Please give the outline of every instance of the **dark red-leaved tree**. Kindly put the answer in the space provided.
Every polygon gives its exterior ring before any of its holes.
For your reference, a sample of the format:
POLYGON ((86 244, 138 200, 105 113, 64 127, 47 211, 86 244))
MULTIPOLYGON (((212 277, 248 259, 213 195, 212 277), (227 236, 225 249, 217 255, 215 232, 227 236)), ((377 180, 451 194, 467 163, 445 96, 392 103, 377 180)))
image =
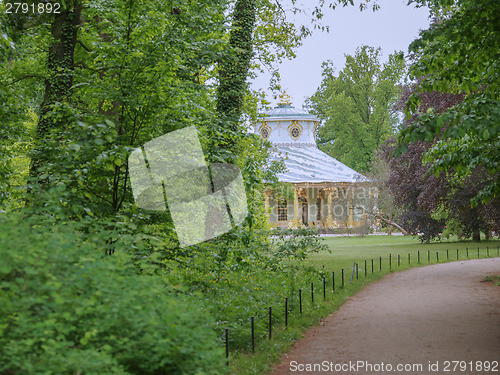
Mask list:
POLYGON ((427 196, 428 190, 425 186, 438 186, 441 190, 442 182, 432 174, 427 174, 427 169, 422 164, 422 155, 429 146, 423 142, 413 144, 409 147, 408 152, 397 158, 392 155, 395 149, 395 140, 391 139, 382 147, 381 156, 388 163, 390 170, 388 179, 386 183, 394 198, 394 203, 403 212, 397 220, 410 234, 415 235, 421 233, 421 240, 428 242, 433 238, 440 234, 444 226, 444 220, 436 220, 431 217, 430 211, 421 206, 423 196, 427 196))
MULTIPOLYGON (((388 163, 390 170, 387 184, 394 197, 394 202, 404 213, 397 219, 408 232, 414 235, 419 234, 421 241, 427 242, 439 237, 446 225, 456 234, 463 238, 472 238, 476 241, 480 241, 480 232, 484 231, 488 237, 491 231, 499 231, 500 216, 499 199, 494 199, 486 205, 481 205, 471 208, 470 200, 487 184, 492 177, 479 165, 467 178, 460 180, 456 179, 452 170, 446 174, 442 173, 438 176, 430 173, 430 165, 422 163, 422 158, 437 140, 435 138, 428 141, 421 141, 409 144, 407 152, 398 157, 393 156, 396 147, 394 139, 389 140, 381 149, 381 156, 388 163)), ((407 127, 414 122, 419 113, 433 112, 440 113, 463 100, 464 95, 434 92, 425 92, 420 94, 422 100, 417 114, 412 118, 404 120, 403 126, 407 127)), ((418 83, 406 87, 401 98, 396 106, 402 109, 408 97, 418 87, 418 83)))

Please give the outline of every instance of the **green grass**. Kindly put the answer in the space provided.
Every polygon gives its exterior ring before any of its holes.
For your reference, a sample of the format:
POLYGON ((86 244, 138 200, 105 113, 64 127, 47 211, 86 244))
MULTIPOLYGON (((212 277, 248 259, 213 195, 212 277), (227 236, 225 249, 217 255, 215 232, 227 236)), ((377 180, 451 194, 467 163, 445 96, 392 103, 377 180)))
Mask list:
POLYGON ((307 260, 308 264, 334 271, 343 268, 352 267, 353 262, 359 263, 359 267, 364 267, 364 260, 366 260, 371 274, 371 259, 374 259, 374 267, 375 271, 379 270, 380 257, 382 257, 382 271, 385 272, 405 269, 409 268, 408 261, 408 254, 410 254, 410 266, 419 266, 437 262, 437 256, 440 262, 457 260, 457 248, 458 250, 458 260, 474 259, 478 258, 477 248, 479 247, 479 258, 484 258, 488 256, 487 246, 489 250, 489 257, 498 256, 497 251, 500 241, 486 241, 480 242, 448 240, 437 243, 422 244, 417 240, 408 236, 367 236, 365 237, 330 237, 325 240, 332 252, 325 252, 313 255, 307 260), (389 253, 392 257, 392 266, 389 270, 389 253), (398 266, 398 253, 400 257, 400 266, 398 266), (420 262, 417 261, 420 252, 420 262), (430 263, 427 259, 430 254, 430 263))
MULTIPOLYGON (((388 273, 404 270, 412 267, 436 264, 439 256, 439 263, 457 260, 457 248, 458 250, 458 260, 477 259, 479 246, 479 259, 488 257, 487 246, 491 257, 497 257, 500 241, 485 241, 481 242, 446 240, 439 243, 421 244, 416 238, 399 236, 369 236, 365 237, 328 237, 324 239, 331 251, 313 254, 303 264, 307 266, 313 266, 322 271, 326 280, 326 299, 323 298, 323 279, 311 280, 305 285, 297 285, 295 290, 302 289, 303 313, 299 313, 297 291, 295 296, 288 296, 293 306, 288 318, 289 325, 287 329, 282 326, 273 328, 273 339, 268 341, 267 332, 256 332, 256 351, 254 355, 247 352, 232 353, 229 370, 230 374, 240 374, 244 375, 269 373, 270 365, 278 362, 282 354, 288 351, 296 339, 300 338, 308 327, 319 323, 320 319, 335 311, 353 295, 372 282, 378 280, 388 273), (314 283, 314 305, 311 301, 310 282, 314 283), (354 261, 358 263, 358 275, 351 273, 354 261), (335 290, 332 290, 332 272, 335 272, 335 290), (341 275, 342 267, 344 271, 344 288, 342 288, 341 275), (373 274, 371 267, 372 258, 374 263, 373 274), (380 257, 382 257, 382 268, 380 271, 380 257), (389 265, 389 253, 393 259, 389 265), (367 260, 366 277, 364 264, 367 260), (417 261, 420 252, 420 262, 417 261), (354 278, 351 284, 351 274, 354 278), (410 253, 410 262, 407 260, 410 253), (398 253, 400 257, 398 266, 398 253)), ((280 310, 273 313, 284 313, 284 306, 280 310)))
POLYGON ((486 276, 484 280, 482 281, 486 282, 490 282, 494 283, 498 286, 500 286, 500 275, 497 275, 493 276, 486 276))

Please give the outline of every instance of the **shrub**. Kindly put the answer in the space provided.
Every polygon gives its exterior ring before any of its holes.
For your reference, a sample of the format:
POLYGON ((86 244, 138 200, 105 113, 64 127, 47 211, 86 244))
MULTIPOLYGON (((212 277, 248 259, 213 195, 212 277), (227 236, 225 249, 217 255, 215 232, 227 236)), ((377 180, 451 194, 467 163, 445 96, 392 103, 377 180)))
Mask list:
POLYGON ((34 218, 0 219, 0 360, 0 374, 216 374, 224 372, 223 350, 216 345, 213 320, 200 310, 199 304, 181 295, 175 295, 159 276, 146 276, 137 274, 136 268, 127 256, 118 252, 111 256, 103 256, 103 251, 91 242, 82 238, 71 224, 48 227, 37 226, 34 218))
POLYGON ((319 235, 317 230, 312 228, 301 228, 297 229, 292 229, 280 232, 279 239, 276 243, 276 250, 273 256, 278 259, 286 258, 303 260, 307 258, 310 253, 325 251, 330 251, 327 245, 325 245, 319 235))

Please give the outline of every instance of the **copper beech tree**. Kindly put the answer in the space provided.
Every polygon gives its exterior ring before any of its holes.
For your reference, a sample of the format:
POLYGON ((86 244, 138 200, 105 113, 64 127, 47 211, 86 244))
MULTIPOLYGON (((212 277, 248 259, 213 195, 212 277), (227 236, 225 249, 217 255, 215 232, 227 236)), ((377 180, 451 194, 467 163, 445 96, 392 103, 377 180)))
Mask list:
MULTIPOLYGON (((393 138, 383 146, 380 153, 382 158, 388 163, 390 169, 386 183, 394 198, 394 203, 402 212, 397 220, 412 234, 419 235, 422 241, 427 242, 448 233, 457 235, 462 238, 471 238, 479 242, 481 231, 485 233, 487 239, 492 231, 499 232, 500 214, 500 200, 496 198, 485 204, 481 204, 471 207, 470 200, 477 195, 479 191, 492 182, 492 177, 486 170, 484 166, 477 166, 471 174, 464 178, 456 178, 451 171, 447 173, 442 172, 436 175, 432 172, 432 165, 422 162, 426 154, 439 140, 439 133, 430 140, 423 140, 410 143, 407 151, 399 156, 394 155, 397 145, 393 138)), ((425 92, 420 94, 419 113, 434 113, 438 115, 449 108, 462 102, 464 94, 457 94, 433 92, 425 92)), ((402 108, 418 86, 417 83, 406 87, 400 100, 397 105, 402 108)), ((418 113, 404 121, 403 127, 417 126, 418 113)))

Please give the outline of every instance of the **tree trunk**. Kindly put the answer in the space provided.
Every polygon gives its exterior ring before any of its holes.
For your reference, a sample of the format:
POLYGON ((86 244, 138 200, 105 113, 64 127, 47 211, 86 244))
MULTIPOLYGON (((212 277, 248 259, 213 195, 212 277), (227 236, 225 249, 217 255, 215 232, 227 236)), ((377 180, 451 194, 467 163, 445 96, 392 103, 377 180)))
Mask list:
POLYGON ((229 52, 219 66, 219 85, 217 89, 217 109, 219 122, 210 133, 210 148, 214 155, 219 155, 217 161, 234 161, 238 135, 240 131, 238 122, 242 112, 244 98, 246 90, 246 82, 253 53, 253 42, 252 38, 256 20, 256 0, 236 0, 232 21, 232 26, 228 46, 229 52))
POLYGON ((481 240, 480 235, 480 229, 477 227, 473 229, 473 231, 472 238, 473 236, 473 241, 478 242, 482 241, 481 240))
POLYGON ((487 241, 491 239, 492 237, 492 231, 490 229, 486 229, 485 232, 485 240, 487 241))
POLYGON ((403 228, 399 225, 393 221, 385 218, 380 215, 376 215, 376 217, 383 221, 385 223, 395 227, 402 232, 404 236, 408 235, 408 232, 403 228))
POLYGON ((52 112, 56 103, 68 101, 71 94, 71 90, 73 82, 74 68, 74 51, 77 40, 77 35, 78 27, 81 21, 81 4, 78 2, 72 10, 66 10, 54 15, 51 34, 54 40, 49 49, 48 54, 48 77, 45 81, 45 91, 43 100, 40 107, 40 117, 37 125, 35 141, 35 148, 31 159, 30 172, 30 176, 37 179, 43 185, 47 183, 47 179, 38 179, 41 174, 40 169, 50 162, 52 151, 46 149, 46 141, 52 129, 57 128, 64 127, 65 123, 65 119, 51 117, 52 112))

